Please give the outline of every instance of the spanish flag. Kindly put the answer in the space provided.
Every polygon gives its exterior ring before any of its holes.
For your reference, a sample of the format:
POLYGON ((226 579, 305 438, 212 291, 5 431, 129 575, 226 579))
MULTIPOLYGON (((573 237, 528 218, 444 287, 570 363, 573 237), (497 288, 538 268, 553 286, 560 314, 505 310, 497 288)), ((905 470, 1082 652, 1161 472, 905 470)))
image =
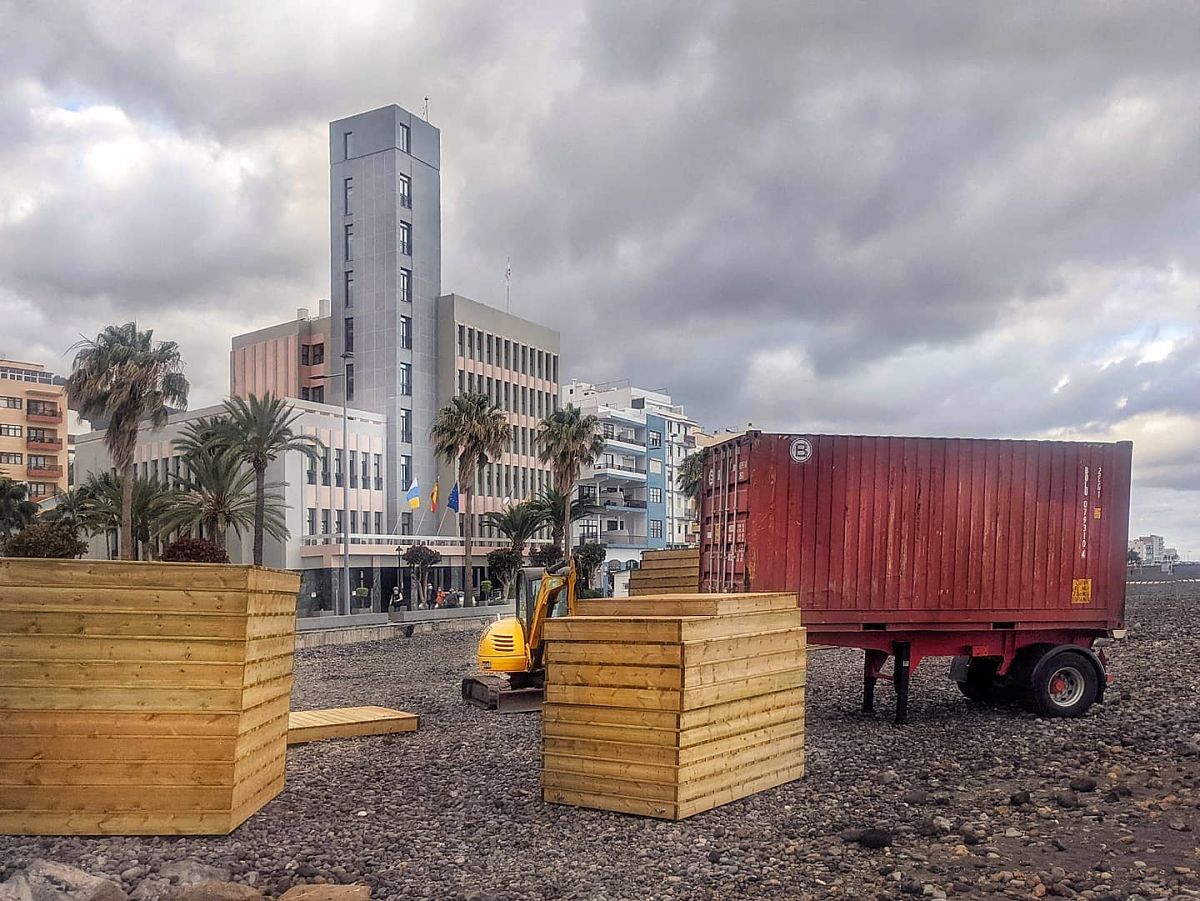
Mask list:
POLYGON ((439 480, 435 478, 435 482, 430 495, 430 513, 437 513, 439 492, 439 480))
POLYGON ((419 508, 421 503, 418 482, 414 478, 406 494, 406 498, 411 509, 415 510, 419 508))

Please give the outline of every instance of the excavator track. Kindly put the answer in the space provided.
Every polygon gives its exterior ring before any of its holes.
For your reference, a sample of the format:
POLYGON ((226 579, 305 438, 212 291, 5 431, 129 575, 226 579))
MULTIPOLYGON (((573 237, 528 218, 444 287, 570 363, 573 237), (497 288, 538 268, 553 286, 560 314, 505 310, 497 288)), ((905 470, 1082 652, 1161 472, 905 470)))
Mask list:
POLYGON ((501 713, 521 713, 542 711, 544 692, 542 687, 531 687, 513 688, 507 678, 499 676, 483 675, 463 678, 461 690, 463 699, 472 705, 487 710, 494 710, 501 713))

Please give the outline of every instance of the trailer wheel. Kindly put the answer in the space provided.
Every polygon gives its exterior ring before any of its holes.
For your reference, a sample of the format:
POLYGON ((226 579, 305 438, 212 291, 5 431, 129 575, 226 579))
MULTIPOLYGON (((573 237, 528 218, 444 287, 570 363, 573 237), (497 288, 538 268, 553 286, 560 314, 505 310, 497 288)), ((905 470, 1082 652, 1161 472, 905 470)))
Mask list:
POLYGON ((1076 650, 1064 650, 1050 653, 1043 657, 1034 668, 1029 687, 1029 700, 1035 712, 1047 717, 1078 717, 1083 715, 1097 699, 1100 688, 1100 674, 1095 663, 1088 655, 1076 650))
POLYGON ((993 658, 979 657, 981 658, 971 658, 967 664, 965 679, 955 681, 963 695, 973 702, 990 704, 999 702, 1001 698, 996 679, 1000 661, 993 658))

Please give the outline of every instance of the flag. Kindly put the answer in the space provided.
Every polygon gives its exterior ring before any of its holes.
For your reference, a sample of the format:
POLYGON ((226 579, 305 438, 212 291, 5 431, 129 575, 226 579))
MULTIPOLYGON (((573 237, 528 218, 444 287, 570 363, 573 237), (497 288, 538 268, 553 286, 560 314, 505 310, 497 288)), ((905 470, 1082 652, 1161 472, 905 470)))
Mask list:
POLYGON ((418 481, 414 478, 406 494, 406 498, 411 509, 415 510, 419 508, 421 502, 418 481))
POLYGON ((446 507, 451 510, 458 514, 459 510, 459 485, 457 480, 453 485, 448 497, 446 507))
POLYGON ((436 513, 437 511, 440 479, 436 479, 430 495, 430 513, 436 513))

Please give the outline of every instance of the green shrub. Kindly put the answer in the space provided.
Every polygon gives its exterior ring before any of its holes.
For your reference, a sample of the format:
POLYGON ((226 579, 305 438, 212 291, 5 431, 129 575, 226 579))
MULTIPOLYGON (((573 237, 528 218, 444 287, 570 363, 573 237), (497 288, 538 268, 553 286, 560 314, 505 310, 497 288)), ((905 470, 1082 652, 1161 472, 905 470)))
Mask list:
POLYGON ((229 559, 225 550, 213 542, 202 538, 195 538, 183 537, 175 540, 164 551, 160 559, 166 562, 221 563, 228 563, 229 559))
POLYGON ((9 538, 4 545, 4 553, 10 557, 67 559, 78 557, 87 550, 87 543, 80 539, 73 525, 62 521, 33 521, 24 526, 21 531, 9 538))

